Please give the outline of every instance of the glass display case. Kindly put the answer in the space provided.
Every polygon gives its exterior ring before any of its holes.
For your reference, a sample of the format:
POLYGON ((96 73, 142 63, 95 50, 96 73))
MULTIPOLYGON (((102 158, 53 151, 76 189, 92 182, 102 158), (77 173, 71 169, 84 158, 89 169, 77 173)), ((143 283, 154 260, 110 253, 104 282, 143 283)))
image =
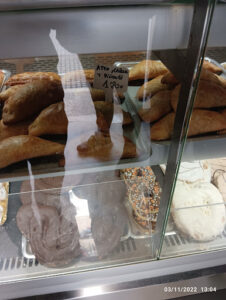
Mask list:
MULTIPOLYGON (((0 4, 0 25, 2 42, 0 48, 0 97, 1 107, 0 142, 0 298, 21 297, 83 289, 77 297, 93 296, 104 294, 104 286, 133 282, 133 288, 144 286, 145 280, 192 270, 223 265, 226 242, 225 221, 225 184, 226 80, 225 19, 226 5, 213 1, 195 0, 188 3, 168 1, 112 1, 107 5, 102 1, 68 1, 66 5, 60 1, 37 1, 35 5, 29 1, 0 4)), ((156 299, 163 299, 163 290, 157 292, 156 299)), ((120 286, 123 290, 131 288, 120 286)))

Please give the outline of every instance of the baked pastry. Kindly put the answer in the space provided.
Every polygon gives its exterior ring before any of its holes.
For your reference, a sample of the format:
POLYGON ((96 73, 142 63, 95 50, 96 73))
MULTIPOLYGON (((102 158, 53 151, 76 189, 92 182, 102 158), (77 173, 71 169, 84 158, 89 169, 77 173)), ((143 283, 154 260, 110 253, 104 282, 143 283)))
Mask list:
MULTIPOLYGON (((214 77, 216 78, 220 76, 213 76, 214 75, 223 73, 221 72, 223 71, 219 67, 208 61, 204 60, 202 67, 201 74, 201 79, 209 79, 214 80, 214 77)), ((167 72, 167 73, 163 75, 162 80, 161 82, 165 84, 171 84, 175 85, 179 83, 179 81, 171 72, 167 72)))
POLYGON ((67 134, 68 121, 64 108, 64 102, 59 102, 51 105, 44 109, 29 127, 29 135, 38 136, 50 134, 67 134))
MULTIPOLYGON (((110 158, 115 159, 114 157, 111 157, 112 153, 111 152, 113 145, 111 137, 109 134, 98 132, 97 132, 89 138, 86 142, 84 142, 77 146, 77 152, 78 150, 80 156, 91 156, 101 160, 109 160, 110 158)), ((124 141, 124 145, 123 150, 120 157, 120 153, 114 153, 114 155, 119 156, 116 158, 133 158, 137 156, 137 154, 136 145, 126 137, 123 137, 124 141)))
POLYGON ((15 136, 7 138, 0 142, 0 168, 3 168, 14 163, 28 159, 32 158, 37 157, 52 155, 59 154, 63 154, 64 150, 64 145, 46 140, 37 137, 26 135, 18 135, 20 136, 15 136))
POLYGON ((138 113, 142 120, 148 123, 154 122, 155 121, 159 119, 163 116, 171 111, 171 107, 170 103, 171 97, 171 91, 167 90, 165 91, 161 91, 157 93, 143 105, 144 107, 140 109, 138 113))
POLYGON ((161 83, 162 78, 163 76, 161 75, 143 84, 138 90, 136 96, 140 101, 144 101, 143 100, 153 96, 154 95, 160 91, 169 89, 169 85, 161 83))
POLYGON ((149 167, 143 167, 139 168, 129 168, 121 170, 121 176, 124 180, 126 184, 127 188, 128 199, 131 205, 132 209, 133 216, 136 222, 143 227, 152 231, 155 227, 157 219, 161 192, 161 189, 151 168, 149 167))
MULTIPOLYGON (((206 108, 221 107, 226 106, 226 89, 212 81, 207 80, 203 80, 201 79, 199 83, 199 84, 194 104, 194 108, 206 108)), ((176 88, 172 91, 171 98, 171 104, 174 110, 175 111, 176 111, 178 100, 180 89, 180 85, 179 85, 175 87, 176 88)))
POLYGON ((190 184, 184 182, 178 181, 175 190, 172 202, 172 208, 171 210, 175 225, 185 234, 198 241, 208 241, 214 239, 223 232, 226 219, 225 208, 221 194, 213 184, 201 182, 190 184))
MULTIPOLYGON (((36 80, 36 81, 18 86, 16 92, 13 89, 13 93, 9 95, 5 101, 3 109, 2 117, 4 124, 12 124, 29 118, 51 104, 62 101, 64 96, 64 92, 61 84, 55 83, 54 81, 42 80, 36 80)), ((13 87, 8 90, 15 88, 13 87)))
POLYGON ((159 61, 149 60, 144 60, 132 67, 129 73, 129 80, 149 79, 154 78, 160 75, 165 74, 168 70, 163 63, 159 61))
MULTIPOLYGON (((214 111, 196 109, 192 111, 192 115, 189 126, 188 133, 188 137, 191 136, 212 132, 224 129, 226 128, 226 121, 222 114, 218 112, 214 111)), ((151 128, 151 140, 165 140, 170 139, 173 129, 175 116, 175 112, 171 112, 153 125, 151 128)))
POLYGON ((7 182, 3 182, 5 183, 0 183, 0 225, 3 225, 5 222, 7 218, 8 202, 9 187, 9 183, 7 182))
POLYGON ((3 122, 3 120, 1 120, 0 123, 0 141, 5 139, 6 138, 19 135, 27 135, 28 133, 28 127, 31 122, 32 121, 24 121, 14 124, 9 125, 5 125, 3 122))
POLYGON ((63 85, 67 87, 73 87, 75 86, 77 82, 82 83, 83 83, 87 81, 90 83, 92 83, 94 79, 95 71, 94 69, 85 69, 81 70, 77 70, 66 73, 63 77, 62 80, 63 85))
POLYGON ((11 76, 5 83, 6 86, 10 86, 19 85, 35 81, 36 80, 47 80, 59 83, 61 82, 61 79, 59 75, 53 72, 24 72, 26 73, 22 73, 11 76))
POLYGON ((48 206, 43 206, 36 204, 29 205, 22 205, 18 211, 16 217, 17 226, 21 232, 29 241, 32 251, 39 263, 43 264, 49 267, 64 267, 70 264, 80 253, 79 234, 77 224, 74 216, 70 211, 70 206, 65 208, 63 213, 59 214, 56 208, 48 206))
POLYGON ((4 74, 0 69, 0 89, 2 87, 4 79, 4 74))
POLYGON ((17 92, 18 91, 19 91, 21 87, 18 85, 19 86, 15 86, 11 87, 0 93, 0 100, 1 104, 5 104, 3 103, 9 98, 14 96, 17 92))
POLYGON ((220 74, 222 73, 222 69, 214 64, 206 60, 204 60, 202 67, 202 69, 204 69, 216 74, 220 74))
MULTIPOLYGON (((185 162, 181 162, 180 165, 179 171, 177 176, 177 180, 183 181, 188 183, 201 182, 211 182, 211 167, 207 160, 203 160, 201 161, 185 162)), ((165 173, 166 167, 166 165, 162 165, 160 166, 163 172, 165 173)))
POLYGON ((113 103, 109 102, 100 101, 96 101, 95 103, 94 101, 94 105, 96 112, 97 119, 96 122, 99 130, 103 132, 109 132, 110 127, 112 122, 113 116, 113 110, 114 108, 113 103))
POLYGON ((122 125, 125 126, 129 125, 133 123, 133 120, 129 112, 124 112, 126 111, 122 110, 123 116, 123 121, 122 125))

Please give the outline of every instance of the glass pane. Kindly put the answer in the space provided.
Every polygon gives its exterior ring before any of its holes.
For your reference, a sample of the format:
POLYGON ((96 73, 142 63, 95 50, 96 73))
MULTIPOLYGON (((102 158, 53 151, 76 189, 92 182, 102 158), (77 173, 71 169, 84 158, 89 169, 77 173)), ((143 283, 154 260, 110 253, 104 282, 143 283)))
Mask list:
POLYGON ((159 243, 155 243, 156 237, 162 237, 163 222, 156 229, 159 213, 164 221, 167 202, 161 204, 164 178, 160 165, 167 163, 170 145, 168 125, 162 130, 159 126, 164 118, 171 118, 173 109, 170 104, 173 85, 162 80, 172 75, 169 71, 179 75, 188 43, 193 12, 193 5, 136 6, 85 8, 12 12, 1 12, 0 24, 10 24, 4 32, 0 64, 3 80, 1 95, 2 109, 0 152, 0 182, 9 182, 9 194, 7 220, 2 223, 0 230, 0 242, 1 281, 18 280, 103 268, 156 259, 159 243))
POLYGON ((207 251, 224 249, 226 246, 225 224, 226 220, 225 203, 225 163, 226 159, 225 144, 225 131, 226 127, 225 118, 226 92, 226 73, 224 67, 224 63, 226 59, 225 36, 220 34, 221 30, 225 25, 225 19, 226 5, 219 3, 215 9, 204 60, 198 88, 191 117, 187 139, 180 165, 177 182, 172 201, 171 211, 165 236, 162 253, 162 257, 185 255, 207 251))

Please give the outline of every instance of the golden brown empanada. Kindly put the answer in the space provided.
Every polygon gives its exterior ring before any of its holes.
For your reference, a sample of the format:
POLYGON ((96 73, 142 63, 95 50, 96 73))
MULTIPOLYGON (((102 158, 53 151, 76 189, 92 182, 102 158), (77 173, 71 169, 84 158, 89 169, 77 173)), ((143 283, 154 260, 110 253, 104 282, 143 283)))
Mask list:
POLYGON ((21 87, 19 86, 15 86, 11 87, 4 91, 0 93, 0 101, 2 104, 10 97, 16 94, 16 92, 20 90, 21 87))
POLYGON ((150 99, 145 103, 145 108, 141 108, 138 113, 142 120, 148 123, 154 122, 155 121, 159 119, 163 116, 171 111, 171 107, 170 103, 171 97, 171 91, 167 90, 165 91, 161 91, 157 93, 150 99))
POLYGON ((163 75, 161 75, 155 78, 150 81, 147 82, 141 86, 137 92, 137 93, 136 97, 140 100, 146 99, 147 97, 151 97, 158 92, 163 90, 167 90, 169 87, 169 85, 161 83, 161 82, 163 75))
POLYGON ((64 108, 64 102, 58 102, 60 103, 55 103, 51 105, 44 109, 29 127, 29 135, 38 136, 52 134, 67 134, 68 121, 64 108))
POLYGON ((129 80, 148 79, 154 78, 160 75, 164 74, 169 71, 168 70, 163 63, 159 61, 149 60, 143 60, 132 68, 129 73, 129 80))
POLYGON ((209 71, 213 73, 219 74, 223 73, 222 72, 221 68, 220 68, 214 64, 206 60, 204 60, 202 67, 204 69, 209 71))
POLYGON ((77 70, 66 73, 63 77, 62 80, 63 85, 68 86, 69 86, 73 87, 75 83, 87 81, 90 83, 92 83, 94 79, 95 71, 94 69, 86 69, 82 70, 77 70))
POLYGON ((45 80, 36 80, 36 81, 13 87, 9 88, 10 92, 8 92, 4 105, 3 110, 2 117, 4 124, 12 124, 29 118, 51 104, 62 101, 64 96, 64 92, 61 84, 59 84, 53 81, 45 80))
POLYGON ((4 74, 0 69, 0 87, 1 89, 3 82, 4 78, 4 74))
POLYGON ((36 157, 46 156, 58 154, 64 154, 64 145, 46 140, 37 137, 26 135, 20 135, 18 136, 10 137, 0 142, 0 168, 3 168, 14 163, 28 159, 36 157))
POLYGON ((28 133, 28 127, 31 122, 32 121, 25 121, 18 123, 10 125, 6 125, 2 122, 4 121, 2 119, 0 122, 0 141, 4 139, 12 136, 23 135, 27 135, 28 133))
POLYGON ((100 101, 97 101, 93 103, 96 111, 97 119, 97 121, 96 122, 99 129, 99 130, 107 132, 109 131, 112 122, 113 116, 113 110, 114 108, 113 103, 100 101))
MULTIPOLYGON (((226 106, 226 88, 224 88, 220 85, 215 83, 215 82, 209 80, 205 80, 201 79, 199 82, 199 84, 194 104, 194 108, 206 108, 221 107, 226 106)), ((171 98, 171 104, 174 110, 175 111, 176 111, 178 100, 180 89, 180 85, 179 85, 175 87, 176 88, 172 91, 171 98)))
MULTIPOLYGON (((206 110, 195 109, 192 113, 191 121, 190 121, 188 133, 188 137, 201 134, 218 131, 226 128, 226 120, 222 114, 218 112, 206 110)), ((151 140, 165 140, 170 139, 173 129, 175 116, 175 112, 171 112, 163 118, 154 124, 151 128, 151 140)))
POLYGON ((98 89, 90 88, 90 92, 92 100, 95 101, 105 101, 105 94, 103 90, 98 89))
MULTIPOLYGON (((216 74, 218 74, 222 73, 222 70, 220 68, 213 64, 207 61, 204 61, 201 72, 200 79, 214 81, 220 84, 223 83, 226 87, 226 83, 225 80, 221 77, 216 74)), ((179 81, 171 72, 167 72, 167 73, 163 75, 161 82, 165 84, 171 84, 175 85, 179 83, 179 81)))
POLYGON ((133 120, 129 112, 126 112, 122 110, 123 116, 123 121, 122 125, 125 126, 129 125, 133 123, 133 120))
MULTIPOLYGON (((110 159, 111 155, 111 151, 113 146, 112 140, 109 134, 104 134, 100 132, 96 132, 95 134, 90 137, 87 141, 77 146, 77 149, 79 153, 79 155, 84 156, 91 156, 101 160, 106 160, 110 159)), ((137 156, 137 154, 136 145, 126 137, 122 137, 124 138, 124 145, 122 153, 120 158, 133 158, 137 156)))
POLYGON ((36 80, 47 80, 54 81, 58 83, 62 80, 61 79, 59 75, 53 72, 24 72, 26 73, 22 73, 14 75, 7 80, 5 84, 6 86, 10 86, 19 85, 35 81, 36 80))

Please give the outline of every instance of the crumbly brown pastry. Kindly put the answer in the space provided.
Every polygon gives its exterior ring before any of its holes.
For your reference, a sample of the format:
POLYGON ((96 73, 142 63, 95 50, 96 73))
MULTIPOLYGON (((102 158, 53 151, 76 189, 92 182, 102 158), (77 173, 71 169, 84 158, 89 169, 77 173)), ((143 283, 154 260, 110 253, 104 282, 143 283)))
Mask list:
POLYGON ((50 155, 61 154, 64 152, 64 145, 46 140, 37 137, 26 135, 18 135, 20 136, 15 136, 7 138, 0 142, 0 168, 3 168, 16 162, 22 161, 28 159, 36 157, 46 156, 50 155))
POLYGON ((16 217, 17 225, 22 234, 28 239, 33 253, 39 262, 49 267, 64 267, 71 263, 73 259, 80 255, 79 233, 76 221, 73 214, 70 211, 70 206, 64 209, 63 213, 59 214, 56 208, 48 206, 43 206, 35 204, 29 205, 22 205, 18 211, 16 217))
POLYGON ((19 85, 35 81, 36 80, 49 80, 58 83, 62 80, 61 79, 59 75, 53 72, 24 72, 26 73, 22 73, 14 75, 8 79, 5 83, 6 86, 10 86, 19 85))
MULTIPOLYGON (((194 104, 194 108, 206 108, 221 107, 226 106, 226 88, 224 88, 220 85, 212 81, 206 80, 201 79, 199 83, 199 84, 194 104)), ((172 91, 171 98, 171 104, 174 110, 175 111, 176 111, 178 100, 180 89, 180 85, 179 85, 175 87, 176 88, 172 91)))
POLYGON ((34 136, 38 136, 50 134, 67 134, 68 121, 64 108, 64 102, 58 102, 60 103, 55 103, 51 105, 44 109, 29 127, 29 134, 34 136))
POLYGON ((165 74, 168 70, 162 62, 151 60, 143 60, 132 68, 129 73, 129 80, 149 79, 154 78, 160 75, 165 74))
POLYGON ((10 124, 25 120, 32 116, 51 104, 62 101, 64 96, 64 92, 62 86, 54 81, 44 80, 36 80, 36 81, 17 86, 16 92, 14 87, 12 87, 8 90, 13 89, 13 92, 9 93, 7 99, 5 99, 2 116, 3 122, 6 124, 10 124))
MULTIPOLYGON (((211 63, 205 60, 202 67, 200 79, 207 80, 212 80, 217 82, 218 84, 222 79, 222 77, 221 77, 216 74, 220 74, 222 71, 220 68, 211 63)), ((179 83, 179 81, 171 72, 167 72, 167 73, 163 75, 161 82, 165 84, 170 84, 175 85, 179 83)))
POLYGON ((223 73, 222 72, 221 68, 220 68, 214 64, 206 60, 204 60, 202 67, 204 69, 209 71, 213 73, 219 74, 223 73))
MULTIPOLYGON (((206 110, 199 109, 195 109, 192 113, 191 121, 189 125, 188 136, 192 136, 216 131, 221 130, 226 128, 226 120, 222 114, 218 112, 206 110)), ((170 139, 173 129, 175 116, 175 112, 171 112, 163 118, 154 124, 151 128, 151 140, 165 140, 170 139)))
POLYGON ((4 78, 4 74, 0 69, 0 87, 1 89, 3 82, 4 78))
POLYGON ((77 149, 80 155, 96 155, 101 154, 100 151, 105 151, 106 156, 108 156, 112 146, 112 143, 111 138, 109 134, 104 134, 100 132, 96 132, 95 134, 90 137, 87 141, 77 146, 77 149))
POLYGON ((97 121, 96 122, 99 130, 104 132, 108 132, 110 128, 112 122, 113 116, 113 110, 114 108, 113 103, 100 101, 97 101, 93 103, 96 111, 97 119, 97 121))
POLYGON ((27 135, 28 133, 28 127, 31 122, 32 121, 25 121, 18 123, 9 125, 5 125, 3 122, 3 120, 1 120, 0 123, 0 141, 5 139, 6 138, 19 135, 27 135))
POLYGON ((161 75, 155 78, 150 81, 147 82, 140 87, 137 93, 136 97, 140 100, 147 99, 145 98, 151 97, 158 92, 162 90, 166 90, 170 87, 169 86, 168 84, 164 84, 161 82, 163 75, 161 75))
POLYGON ((97 89, 91 88, 90 87, 90 92, 92 100, 95 101, 105 101, 105 95, 104 90, 97 89))
POLYGON ((171 97, 171 91, 167 90, 163 91, 161 91, 157 93, 150 99, 145 103, 145 108, 141 108, 138 113, 142 120, 148 123, 154 122, 155 121, 159 119, 163 116, 171 111, 171 107, 170 103, 171 97))
POLYGON ((142 167, 140 168, 129 168, 121 170, 121 176, 125 181, 127 188, 128 199, 131 205, 133 213, 133 216, 136 222, 143 227, 150 230, 154 230, 156 223, 158 214, 160 198, 161 194, 161 189, 151 168, 149 167, 142 167))
POLYGON ((175 85, 179 83, 179 82, 175 76, 170 72, 165 73, 162 77, 161 82, 163 84, 168 84, 175 85))
POLYGON ((0 225, 3 225, 5 222, 7 218, 8 204, 9 185, 9 182, 3 182, 5 183, 0 183, 0 225))
POLYGON ((92 83, 94 79, 95 71, 94 69, 86 69, 82 70, 77 70, 66 73, 63 77, 62 80, 63 85, 67 87, 71 86, 72 88, 76 83, 77 82, 83 82, 87 81, 90 83, 92 83))
POLYGON ((122 125, 125 126, 129 125, 133 123, 133 120, 129 112, 126 112, 122 110, 123 116, 123 121, 122 125))
MULTIPOLYGON (((98 159, 104 160, 108 160, 111 156, 111 151, 113 144, 111 138, 109 134, 102 133, 100 132, 96 132, 95 134, 90 137, 87 141, 77 146, 77 149, 79 153, 79 155, 84 156, 92 156, 98 159)), ((126 137, 122 137, 124 138, 124 146, 123 151, 121 155, 121 158, 133 158, 137 156, 136 145, 126 137)))
POLYGON ((19 91, 21 87, 18 85, 19 86, 15 86, 11 87, 4 91, 0 93, 0 101, 3 105, 5 101, 9 98, 13 96, 18 92, 16 91, 19 91))

